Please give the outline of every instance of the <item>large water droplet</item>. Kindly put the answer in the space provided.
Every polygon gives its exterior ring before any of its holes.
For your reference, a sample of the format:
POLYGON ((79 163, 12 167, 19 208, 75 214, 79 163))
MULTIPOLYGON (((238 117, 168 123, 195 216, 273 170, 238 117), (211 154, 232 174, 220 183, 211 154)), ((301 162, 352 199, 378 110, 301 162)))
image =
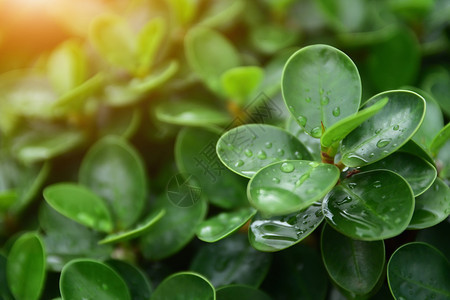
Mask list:
POLYGON ((269 149, 272 147, 272 143, 270 142, 266 142, 265 145, 266 148, 269 149))
POLYGON ((262 150, 257 153, 257 157, 262 160, 266 159, 267 158, 267 154, 262 150))
POLYGON ((295 186, 298 187, 303 184, 303 182, 309 178, 309 174, 305 174, 303 175, 296 181, 295 186))
POLYGON ((294 106, 290 105, 288 107, 290 111, 295 112, 295 110, 294 106))
POLYGON ((322 96, 320 101, 321 105, 327 105, 329 102, 329 98, 326 96, 322 96))
POLYGON ((379 148, 383 148, 387 146, 391 141, 391 139, 381 139, 377 142, 376 146, 379 148))
POLYGON ((299 116, 297 119, 298 122, 300 126, 304 127, 306 125, 307 119, 305 116, 299 116))
POLYGON ((246 149, 245 148, 244 153, 247 157, 251 157, 253 154, 253 153, 250 149, 246 149))
POLYGON ((394 131, 395 129, 395 131, 399 129, 399 125, 395 125, 393 128, 394 131))
POLYGON ((233 165, 236 167, 240 167, 244 165, 244 161, 243 160, 239 160, 233 165))
POLYGON ((340 114, 340 107, 335 107, 332 112, 333 116, 338 117, 340 114))
POLYGON ((289 173, 293 172, 295 168, 293 164, 288 162, 283 163, 280 167, 281 171, 285 173, 289 173))
POLYGON ((316 127, 312 129, 311 132, 312 137, 318 138, 321 137, 322 133, 321 127, 316 127))

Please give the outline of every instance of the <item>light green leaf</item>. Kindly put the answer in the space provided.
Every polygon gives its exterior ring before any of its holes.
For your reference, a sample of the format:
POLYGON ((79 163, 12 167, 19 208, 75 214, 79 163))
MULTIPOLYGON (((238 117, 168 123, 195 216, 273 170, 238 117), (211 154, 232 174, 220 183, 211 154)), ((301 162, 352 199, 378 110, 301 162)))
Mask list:
POLYGON ((199 274, 192 272, 179 272, 168 277, 161 282, 155 290, 150 299, 153 300, 164 300, 168 299, 181 300, 190 300, 194 299, 199 300, 216 300, 215 290, 211 283, 206 278, 199 274))
POLYGON ((224 72, 221 76, 221 82, 222 88, 228 101, 232 101, 236 103, 240 106, 242 106, 255 95, 262 82, 264 75, 264 71, 262 68, 255 66, 243 66, 230 69, 224 72))
POLYGON ((141 76, 146 75, 153 64, 158 50, 162 42, 165 32, 165 21, 161 18, 154 18, 147 23, 140 31, 137 37, 137 47, 136 56, 137 62, 136 75, 141 76))
POLYGON ((359 31, 367 21, 368 17, 369 3, 365 1, 353 0, 319 0, 317 2, 320 9, 326 20, 329 24, 330 28, 334 30, 343 32, 352 31, 359 31))
POLYGON ((450 123, 448 123, 445 127, 440 130, 438 134, 434 137, 430 145, 430 149, 433 154, 436 155, 440 152, 439 151, 444 145, 446 143, 450 140, 450 123))
POLYGON ((170 7, 170 12, 174 17, 178 25, 183 27, 191 23, 196 16, 200 7, 198 0, 166 0, 166 1, 170 7))

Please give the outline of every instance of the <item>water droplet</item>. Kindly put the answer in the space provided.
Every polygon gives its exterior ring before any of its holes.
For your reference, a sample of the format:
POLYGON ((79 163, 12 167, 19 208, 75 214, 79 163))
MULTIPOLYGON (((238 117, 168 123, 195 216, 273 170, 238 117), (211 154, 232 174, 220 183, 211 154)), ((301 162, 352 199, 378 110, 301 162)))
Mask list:
POLYGON ((369 154, 370 159, 371 158, 374 157, 375 154, 373 152, 369 154))
POLYGON ((338 117, 340 114, 340 107, 335 107, 337 108, 334 108, 332 112, 333 116, 338 117))
POLYGON ((351 189, 353 189, 358 185, 356 183, 350 182, 352 183, 348 183, 348 187, 351 189))
POLYGON ((281 171, 285 173, 289 173, 293 172, 295 168, 293 164, 291 163, 286 162, 284 163, 280 166, 281 171))
POLYGON ((274 178, 273 176, 272 181, 276 183, 280 183, 280 179, 275 177, 274 178))
POLYGON ((319 91, 320 95, 323 95, 324 91, 323 87, 322 89, 321 87, 319 91))
POLYGON ((374 188, 380 188, 382 185, 380 181, 375 181, 373 185, 374 188))
POLYGON ((319 138, 322 134, 322 132, 321 127, 316 127, 312 129, 311 132, 312 137, 319 138))
POLYGON ((302 159, 302 154, 298 151, 297 150, 294 154, 297 159, 302 159))
POLYGON ((311 161, 310 163, 309 161, 309 166, 310 166, 314 168, 318 167, 320 164, 319 162, 311 161))
POLYGON ((303 182, 309 178, 309 174, 304 174, 296 181, 295 186, 298 187, 303 184, 303 182))
POLYGON ((267 157, 266 153, 265 152, 261 150, 261 152, 260 150, 257 154, 257 157, 262 160, 266 159, 267 157))
POLYGON ((375 133, 376 134, 378 134, 383 130, 380 128, 376 130, 375 133))
POLYGON ((295 112, 295 110, 294 106, 290 105, 288 107, 290 111, 295 112))
POLYGON ((304 127, 306 125, 307 119, 305 116, 299 116, 297 119, 298 122, 300 126, 304 127))
POLYGON ((352 198, 349 196, 347 196, 342 199, 336 202, 336 203, 338 206, 342 205, 346 203, 348 203, 352 201, 352 198))
POLYGON ((327 105, 329 102, 329 98, 326 96, 322 96, 320 101, 321 105, 327 105))
POLYGON ((285 152, 283 149, 279 148, 277 151, 278 156, 281 156, 279 157, 284 156, 285 152))
POLYGON ((395 129, 395 131, 399 129, 399 125, 395 125, 393 128, 394 131, 395 129))
POLYGON ((308 97, 304 100, 308 103, 311 102, 312 98, 311 100, 311 97, 308 97))
POLYGON ((233 165, 236 167, 240 167, 244 165, 244 161, 243 160, 239 160, 233 165))
POLYGON ((391 139, 381 139, 377 142, 376 146, 379 148, 383 148, 387 146, 391 141, 391 139))
POLYGON ((266 142, 265 145, 266 148, 269 149, 272 147, 272 143, 270 142, 266 142))

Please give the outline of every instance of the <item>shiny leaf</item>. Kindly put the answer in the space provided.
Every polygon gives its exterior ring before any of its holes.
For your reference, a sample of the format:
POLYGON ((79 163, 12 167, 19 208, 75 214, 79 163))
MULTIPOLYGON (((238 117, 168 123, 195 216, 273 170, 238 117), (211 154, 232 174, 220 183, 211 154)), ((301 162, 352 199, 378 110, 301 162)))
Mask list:
POLYGON ((296 212, 309 206, 323 197, 333 188, 339 177, 339 169, 333 165, 315 162, 295 160, 274 163, 265 167, 255 174, 248 184, 248 195, 250 203, 264 215, 270 216, 287 214, 296 212))
POLYGON ((437 154, 442 147, 450 140, 450 123, 448 123, 445 127, 441 129, 437 135, 435 136, 430 145, 430 149, 432 153, 437 154))
POLYGON ((167 277, 155 290, 150 299, 153 300, 164 300, 169 299, 186 300, 190 300, 194 299, 199 300, 216 300, 215 290, 211 283, 206 278, 199 274, 191 272, 180 272, 167 277))
POLYGON ((320 139, 314 138, 307 134, 304 130, 295 120, 292 116, 287 119, 285 129, 296 137, 307 149, 313 158, 313 160, 321 162, 321 154, 320 156, 321 148, 320 139))

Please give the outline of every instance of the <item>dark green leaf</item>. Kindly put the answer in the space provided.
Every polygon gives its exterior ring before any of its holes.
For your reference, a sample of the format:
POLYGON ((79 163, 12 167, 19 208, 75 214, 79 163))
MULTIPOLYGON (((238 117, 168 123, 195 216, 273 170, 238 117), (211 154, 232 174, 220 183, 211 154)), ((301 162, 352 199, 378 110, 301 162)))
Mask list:
POLYGON ((8 286, 7 280, 6 267, 7 261, 6 257, 1 254, 0 255, 0 299, 5 300, 12 300, 14 299, 8 286))
POLYGON ((450 236, 450 218, 432 227, 428 228, 418 231, 416 240, 418 241, 427 243, 435 247, 443 253, 447 258, 450 262, 450 239, 447 238, 450 236))
POLYGON ((436 170, 433 165, 419 157, 411 154, 399 152, 395 152, 387 157, 370 165, 365 166, 360 169, 362 171, 366 171, 380 169, 390 170, 402 176, 408 183, 411 187, 415 197, 425 192, 432 184, 437 174, 436 170))
POLYGON ((60 287, 61 295, 63 299, 91 299, 114 300, 131 300, 130 294, 127 286, 123 279, 110 267, 103 263, 92 260, 84 259, 76 259, 65 265, 61 272, 60 287))
POLYGON ((450 273, 450 262, 437 250, 428 244, 415 242, 404 245, 397 249, 391 257, 388 263, 387 274, 388 281, 391 291, 396 299, 431 299, 442 300, 450 298, 450 287, 449 283, 450 273))
POLYGON ((251 221, 248 233, 251 245, 257 250, 270 252, 282 250, 298 243, 311 234, 320 224, 324 218, 322 211, 321 202, 316 202, 300 212, 295 212, 291 214, 282 216, 274 217, 267 219, 258 214, 251 221))
POLYGON ((109 260, 105 262, 118 273, 127 285, 131 295, 131 299, 136 300, 148 300, 152 292, 152 288, 150 283, 148 279, 142 270, 131 264, 124 261, 118 260, 109 260))
POLYGON ((217 143, 217 153, 222 162, 231 170, 242 176, 250 178, 258 171, 262 168, 272 163, 287 160, 297 160, 301 159, 310 160, 312 158, 306 147, 293 136, 281 128, 269 125, 261 124, 249 124, 234 128, 223 134, 217 143))
POLYGON ((440 178, 436 178, 432 186, 424 193, 415 199, 415 207, 413 216, 407 229, 421 229, 433 226, 446 219, 450 214, 450 189, 440 178))
POLYGON ((230 284, 243 284, 256 287, 260 285, 270 267, 271 257, 269 254, 260 252, 252 248, 248 242, 246 235, 239 234, 235 234, 215 243, 204 245, 196 254, 191 264, 190 269, 200 273, 207 277, 215 287, 218 287, 230 284))
POLYGON ((367 172, 356 174, 349 178, 344 180, 338 185, 327 195, 323 201, 323 212, 327 221, 336 230, 354 239, 371 241, 389 238, 397 235, 405 230, 411 219, 414 208, 414 199, 412 191, 405 179, 391 171, 385 170, 376 170, 367 172))
POLYGON ((355 240, 341 234, 334 230, 329 226, 325 226, 322 232, 321 241, 321 247, 323 260, 328 273, 335 283, 344 289, 352 293, 359 295, 364 295, 373 290, 383 273, 385 260, 385 250, 383 241, 363 241, 355 240))
POLYGON ((447 69, 443 68, 444 67, 440 67, 426 77, 424 83, 424 89, 432 95, 434 99, 436 99, 444 113, 448 116, 450 116, 450 103, 448 100, 448 95, 450 91, 450 75, 447 69))
POLYGON ((8 284, 11 292, 17 300, 30 300, 39 299, 43 289, 46 275, 46 258, 44 246, 40 237, 40 236, 35 233, 25 233, 18 238, 14 243, 7 258, 6 273, 8 284))
POLYGON ((437 135, 435 136, 430 145, 430 151, 436 155, 439 151, 445 144, 447 142, 450 140, 450 123, 448 123, 445 127, 441 129, 437 135))
POLYGON ((262 213, 267 216, 282 215, 296 212, 309 206, 323 197, 331 190, 338 180, 339 176, 339 169, 334 165, 308 161, 294 160, 279 162, 268 165, 255 174, 248 184, 248 195, 250 203, 262 213))
POLYGON ((44 190, 43 195, 48 204, 57 211, 63 215, 81 224, 99 231, 110 232, 113 230, 113 225, 110 213, 106 205, 102 199, 97 196, 91 191, 83 186, 71 183, 59 183, 48 186, 44 190))
POLYGON ((230 212, 223 212, 217 215, 202 222, 198 227, 196 233, 198 238, 206 242, 215 242, 228 236, 246 224, 251 217, 255 215, 256 210, 252 208, 242 208, 236 211, 230 212))
POLYGON ((206 278, 199 274, 191 272, 182 272, 171 275, 167 278, 159 285, 151 296, 151 300, 164 300, 168 299, 181 300, 190 300, 194 299, 199 300, 215 300, 216 298, 214 287, 212 285, 206 278))
POLYGON ((112 136, 108 136, 100 140, 92 146, 82 161, 79 173, 79 181, 107 202, 112 210, 114 220, 117 224, 117 228, 122 229, 127 228, 136 222, 140 216, 145 203, 147 191, 146 177, 144 163, 135 149, 122 138, 112 136))
POLYGON ((243 300, 272 300, 267 294, 262 291, 257 289, 250 286, 240 285, 229 285, 219 288, 216 292, 216 296, 217 300, 234 300, 238 299, 243 300))
POLYGON ((421 146, 411 139, 399 149, 399 152, 403 152, 418 156, 425 160, 434 166, 435 166, 435 162, 430 152, 426 149, 421 146))
POLYGON ((425 100, 419 95, 413 92, 404 90, 390 91, 381 93, 371 98, 366 105, 369 106, 388 96, 389 102, 378 113, 363 123, 343 140, 341 145, 342 161, 346 166, 355 167, 370 164, 383 158, 394 152, 406 143, 415 133, 423 120, 425 112, 425 100))
POLYGON ((322 135, 322 124, 327 128, 342 119, 356 113, 360 105, 361 91, 361 82, 357 68, 348 56, 342 52, 330 46, 324 45, 313 45, 301 49, 291 56, 287 63, 283 72, 282 85, 283 97, 289 110, 299 124, 312 136, 318 138, 322 135))

